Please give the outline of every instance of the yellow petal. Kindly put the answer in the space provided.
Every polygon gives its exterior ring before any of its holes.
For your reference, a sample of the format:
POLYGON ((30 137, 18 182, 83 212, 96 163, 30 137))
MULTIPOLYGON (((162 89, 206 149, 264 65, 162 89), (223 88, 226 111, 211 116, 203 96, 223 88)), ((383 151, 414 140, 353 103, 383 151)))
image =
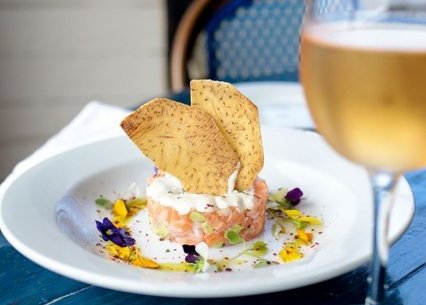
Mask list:
POLYGON ((312 243, 311 242, 313 237, 312 233, 306 233, 303 229, 299 229, 298 228, 296 237, 301 240, 306 244, 312 243))
POLYGON ((122 218, 126 217, 126 216, 128 212, 125 204, 123 200, 119 199, 114 203, 113 210, 113 212, 118 216, 122 218))
POLYGON ((302 213, 299 210, 293 209, 291 210, 284 210, 284 213, 289 217, 293 219, 298 219, 301 215, 302 217, 302 213))
POLYGON ((287 245, 279 252, 279 257, 285 262, 292 262, 301 259, 303 256, 304 255, 295 248, 295 247, 287 245))
POLYGON ((309 224, 318 225, 322 223, 320 219, 315 217, 307 216, 303 216, 299 218, 299 220, 304 222, 308 222, 309 224))
POLYGON ((139 256, 133 260, 132 263, 134 266, 147 268, 156 269, 160 267, 160 265, 154 261, 150 259, 140 256, 139 256))
POLYGON ((130 256, 131 252, 131 249, 128 247, 121 247, 117 245, 113 244, 110 244, 106 246, 106 250, 113 256, 124 260, 128 260, 130 256))

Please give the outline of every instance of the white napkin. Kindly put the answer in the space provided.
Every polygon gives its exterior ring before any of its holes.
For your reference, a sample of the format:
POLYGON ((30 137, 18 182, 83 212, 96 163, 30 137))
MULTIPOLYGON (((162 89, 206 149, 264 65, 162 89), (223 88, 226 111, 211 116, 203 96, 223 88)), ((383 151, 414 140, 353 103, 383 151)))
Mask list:
POLYGON ((124 132, 119 125, 121 121, 130 111, 119 107, 109 105, 96 101, 92 101, 86 105, 76 117, 65 127, 50 139, 32 154, 25 159, 18 163, 11 173, 0 186, 0 199, 4 192, 13 181, 17 177, 23 172, 42 161, 62 152, 81 145, 97 141, 124 134, 124 132))

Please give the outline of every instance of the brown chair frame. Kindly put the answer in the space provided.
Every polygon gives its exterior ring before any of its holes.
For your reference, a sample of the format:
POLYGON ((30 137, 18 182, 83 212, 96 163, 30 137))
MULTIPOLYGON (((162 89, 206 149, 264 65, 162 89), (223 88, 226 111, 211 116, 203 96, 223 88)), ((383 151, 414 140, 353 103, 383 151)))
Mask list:
POLYGON ((186 64, 189 58, 197 36, 202 31, 207 19, 220 7, 227 1, 221 0, 194 0, 185 13, 180 21, 173 40, 170 59, 170 74, 171 88, 173 92, 179 92, 185 89, 189 82, 189 78, 186 64))

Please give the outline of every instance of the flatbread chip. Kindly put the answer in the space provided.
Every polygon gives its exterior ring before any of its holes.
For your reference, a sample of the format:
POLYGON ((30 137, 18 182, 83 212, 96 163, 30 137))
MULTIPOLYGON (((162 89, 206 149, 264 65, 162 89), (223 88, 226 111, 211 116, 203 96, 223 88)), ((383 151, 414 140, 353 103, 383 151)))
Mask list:
POLYGON ((128 116, 122 121, 121 126, 130 138, 143 153, 154 162, 158 168, 171 174, 178 178, 182 183, 185 191, 189 192, 216 195, 226 194, 228 190, 228 179, 235 170, 239 161, 237 155, 219 130, 212 117, 202 110, 175 102, 164 98, 156 98, 145 104, 128 116))
POLYGON ((190 84, 192 107, 204 110, 212 116, 225 138, 237 154, 241 164, 240 171, 237 178, 236 187, 239 191, 244 191, 251 187, 255 179, 263 166, 264 159, 259 120, 258 111, 257 107, 252 102, 229 83, 209 80, 192 80, 190 84))

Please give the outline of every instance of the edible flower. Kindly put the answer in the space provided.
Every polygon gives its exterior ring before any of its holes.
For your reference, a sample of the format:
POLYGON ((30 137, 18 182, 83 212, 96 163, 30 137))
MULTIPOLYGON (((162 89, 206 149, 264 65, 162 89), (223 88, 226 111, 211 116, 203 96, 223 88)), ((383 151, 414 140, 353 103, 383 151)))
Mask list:
POLYGON ((104 241, 108 241, 109 240, 115 244, 121 247, 131 246, 135 244, 135 241, 130 235, 124 228, 117 228, 106 216, 102 222, 96 221, 96 226, 98 230, 101 234, 104 241))
POLYGON ((183 245, 183 250, 186 255, 185 260, 188 263, 194 264, 201 258, 202 258, 201 256, 196 250, 194 245, 183 245))
POLYGON ((106 250, 113 256, 121 259, 132 264, 137 267, 141 267, 145 268, 156 269, 160 267, 160 265, 154 261, 148 258, 141 255, 139 250, 135 247, 121 247, 111 243, 106 246, 106 250))
POLYGON ((193 271, 194 273, 204 272, 208 270, 210 265, 209 264, 204 257, 198 251, 202 252, 206 252, 204 254, 205 258, 207 255, 208 248, 206 244, 205 243, 201 243, 196 246, 192 245, 183 245, 183 249, 186 254, 187 254, 185 258, 185 262, 192 265, 193 271), (195 248, 200 248, 197 252, 197 249, 195 248))
POLYGON ((287 192, 286 196, 285 194, 285 199, 291 204, 294 206, 295 206, 300 203, 303 193, 300 188, 295 188, 287 192))
POLYGON ((279 257, 285 262, 292 262, 300 259, 304 256, 303 255, 294 244, 288 244, 284 246, 284 247, 279 253, 279 257))
POLYGON ((297 239, 301 240, 304 244, 309 244, 311 243, 313 238, 313 234, 308 232, 307 234, 304 229, 298 229, 296 235, 297 239))
POLYGON ((296 225, 297 229, 304 229, 307 225, 311 224, 314 225, 318 225, 322 223, 320 219, 315 217, 305 215, 300 211, 296 209, 292 209, 290 210, 284 210, 284 212, 290 219, 296 225))

